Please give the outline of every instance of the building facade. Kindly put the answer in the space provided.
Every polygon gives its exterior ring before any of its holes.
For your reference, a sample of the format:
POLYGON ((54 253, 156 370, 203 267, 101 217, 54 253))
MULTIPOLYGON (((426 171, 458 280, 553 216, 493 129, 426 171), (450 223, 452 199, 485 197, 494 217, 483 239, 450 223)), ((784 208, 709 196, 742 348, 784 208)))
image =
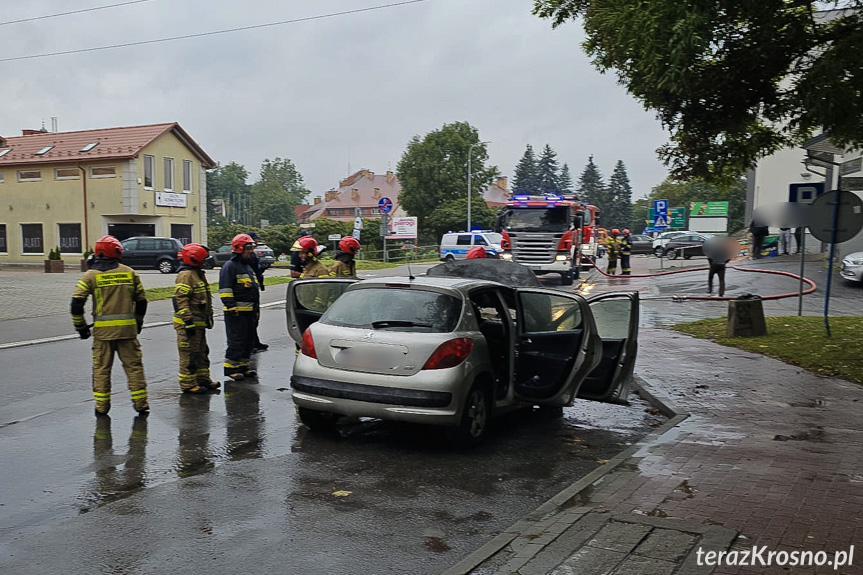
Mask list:
POLYGON ((41 263, 51 249, 59 248, 64 260, 75 261, 103 235, 110 234, 121 240, 136 235, 176 237, 184 243, 200 242, 206 238, 206 170, 216 167, 215 163, 177 123, 158 124, 67 132, 24 130, 21 136, 0 138, 0 263, 41 263))

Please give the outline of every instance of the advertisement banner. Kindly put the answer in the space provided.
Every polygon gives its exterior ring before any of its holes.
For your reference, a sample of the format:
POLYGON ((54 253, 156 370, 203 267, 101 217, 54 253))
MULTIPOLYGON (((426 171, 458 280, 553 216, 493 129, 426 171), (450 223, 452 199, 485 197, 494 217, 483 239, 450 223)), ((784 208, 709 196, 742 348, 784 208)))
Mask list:
POLYGON ((391 218, 391 235, 386 236, 386 239, 413 239, 417 238, 417 229, 418 225, 417 221, 417 217, 399 217, 397 218, 391 218))
POLYGON ((690 202, 690 217, 709 216, 715 216, 728 217, 729 207, 729 201, 709 201, 705 202, 690 202))

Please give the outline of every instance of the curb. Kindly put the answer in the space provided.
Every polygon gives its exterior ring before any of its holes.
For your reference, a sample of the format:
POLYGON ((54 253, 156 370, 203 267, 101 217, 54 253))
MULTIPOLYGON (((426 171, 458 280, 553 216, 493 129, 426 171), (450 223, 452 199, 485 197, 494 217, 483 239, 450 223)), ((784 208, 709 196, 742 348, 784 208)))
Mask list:
MULTIPOLYGON (((578 507, 580 493, 602 483, 604 476, 611 472, 650 442, 654 441, 689 417, 689 413, 680 411, 672 404, 669 398, 648 389, 649 381, 638 376, 633 376, 633 391, 668 418, 667 422, 653 430, 640 440, 554 496, 485 544, 444 571, 441 575, 466 575, 497 553, 538 522, 556 514, 579 511, 573 515, 573 522, 583 515, 583 508, 578 507)), ((546 544, 538 544, 532 549, 531 557, 536 555, 545 548, 546 544)), ((524 555, 522 559, 530 559, 524 555)))

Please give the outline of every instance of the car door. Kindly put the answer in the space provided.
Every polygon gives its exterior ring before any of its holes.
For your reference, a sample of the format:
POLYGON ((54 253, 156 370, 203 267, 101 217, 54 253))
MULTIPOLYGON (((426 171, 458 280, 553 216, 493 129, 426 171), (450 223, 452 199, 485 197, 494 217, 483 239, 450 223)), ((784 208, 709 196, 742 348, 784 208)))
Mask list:
POLYGON ((577 397, 606 402, 625 402, 629 393, 637 351, 637 343, 640 301, 638 291, 629 293, 607 293, 593 296, 587 299, 602 346, 601 358, 597 366, 589 374, 579 390, 577 397))
POLYGON ((294 280, 288 284, 286 296, 286 316, 288 333, 297 344, 302 343, 302 335, 309 326, 318 321, 333 302, 340 297, 349 286, 360 280, 353 278, 316 278, 310 279, 294 280))
POLYGON ((136 253, 136 260, 139 266, 146 269, 154 269, 156 266, 156 257, 158 245, 156 238, 139 238, 136 253))
POLYGON ((213 255, 215 263, 219 266, 223 265, 229 261, 232 255, 231 249, 231 245, 224 245, 219 247, 217 251, 215 251, 213 255))
POLYGON ((535 404, 563 406, 571 404, 584 380, 600 360, 601 346, 592 314, 586 300, 580 296, 556 290, 533 288, 518 288, 516 292, 516 316, 517 332, 514 386, 514 394, 518 399, 535 404))
POLYGON ((127 239, 122 242, 123 252, 121 260, 124 265, 135 268, 140 267, 140 263, 137 250, 138 239, 127 239))

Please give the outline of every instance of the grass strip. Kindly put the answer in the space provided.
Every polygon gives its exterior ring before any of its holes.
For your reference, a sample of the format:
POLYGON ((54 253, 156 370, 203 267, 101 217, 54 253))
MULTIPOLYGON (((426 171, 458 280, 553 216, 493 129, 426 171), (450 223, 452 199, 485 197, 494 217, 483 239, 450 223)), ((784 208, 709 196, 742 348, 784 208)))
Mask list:
MULTIPOLYGON (((150 288, 144 290, 148 301, 152 302, 171 298, 174 291, 174 286, 150 288)), ((291 276, 276 276, 264 277, 264 285, 267 286, 282 284, 292 281, 291 276)), ((209 286, 211 293, 218 293, 218 282, 214 283, 210 283, 209 286)))
POLYGON ((823 317, 809 316, 792 316, 788 317, 766 317, 767 335, 758 337, 726 337, 727 320, 723 318, 702 320, 673 326, 673 330, 703 339, 708 339, 720 344, 772 357, 820 375, 840 377, 852 382, 863 383, 863 328, 863 317, 843 317, 829 318, 832 337, 827 338, 823 317))

